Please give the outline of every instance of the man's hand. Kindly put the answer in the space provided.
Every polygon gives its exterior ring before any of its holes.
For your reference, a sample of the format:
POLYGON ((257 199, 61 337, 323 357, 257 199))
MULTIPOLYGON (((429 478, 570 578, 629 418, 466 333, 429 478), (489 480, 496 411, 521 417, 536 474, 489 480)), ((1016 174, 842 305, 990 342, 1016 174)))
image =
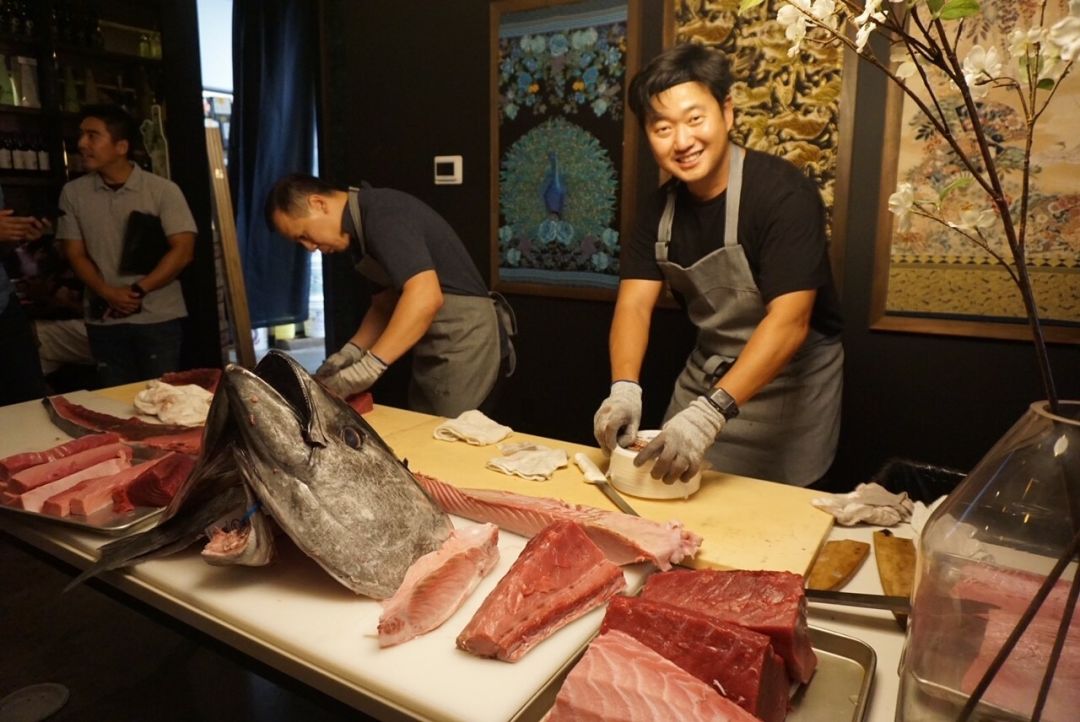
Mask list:
POLYGON ((115 318, 127 316, 139 311, 143 300, 128 286, 105 286, 100 294, 109 305, 110 309, 110 315, 115 318))
POLYGON ((362 359, 366 351, 349 341, 337 352, 331 355, 320 365, 315 374, 316 378, 324 379, 338 373, 343 369, 362 359))
POLYGON ((640 423, 642 408, 641 400, 642 390, 639 384, 631 381, 617 381, 612 384, 609 396, 602 404, 594 416, 594 436, 604 452, 609 455, 617 444, 623 447, 629 446, 635 439, 640 423))
POLYGON ((42 236, 47 226, 36 218, 15 216, 12 209, 0 210, 0 242, 21 242, 35 240, 42 236))
POLYGON ((387 369, 387 365, 375 355, 365 350, 360 359, 331 375, 322 378, 323 382, 327 389, 344 399, 369 389, 387 369))
POLYGON ((706 449, 713 443, 725 424, 725 418, 703 395, 691 402, 688 407, 671 418, 663 427, 662 432, 635 457, 634 464, 639 467, 651 459, 656 459, 651 472, 652 477, 671 484, 677 479, 687 482, 700 470, 706 449))

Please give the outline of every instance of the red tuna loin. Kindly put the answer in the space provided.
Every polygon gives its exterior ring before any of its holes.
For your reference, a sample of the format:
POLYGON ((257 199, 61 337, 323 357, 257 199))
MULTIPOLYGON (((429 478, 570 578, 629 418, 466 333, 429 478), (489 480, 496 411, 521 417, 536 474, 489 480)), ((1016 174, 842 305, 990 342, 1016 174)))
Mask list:
POLYGON ((160 377, 160 381, 175 386, 179 386, 191 384, 202 387, 211 393, 215 393, 222 374, 222 370, 215 368, 199 368, 175 372, 167 372, 160 377))
POLYGON ((98 511, 112 506, 114 494, 126 488, 142 475, 148 473, 163 461, 164 457, 160 457, 136 465, 111 476, 88 479, 63 493, 69 506, 70 513, 74 515, 88 516, 98 511))
POLYGON ((118 434, 124 439, 139 445, 192 454, 197 454, 200 450, 203 427, 187 427, 176 425, 147 423, 135 417, 121 418, 94 411, 73 403, 62 396, 51 396, 44 400, 51 419, 58 427, 73 436, 80 436, 94 432, 110 431, 118 434))
POLYGON ((131 447, 118 441, 97 446, 42 464, 25 469, 12 476, 8 482, 8 492, 20 494, 35 488, 65 477, 113 457, 124 456, 130 459, 132 455, 131 447))
POLYGON ((120 441, 120 435, 113 433, 103 433, 84 436, 41 451, 19 453, 0 459, 0 482, 7 482, 12 475, 27 468, 59 459, 99 446, 120 441))
POLYGON ((782 722, 787 715, 789 684, 783 661, 773 650, 769 637, 738 626, 714 620, 698 612, 638 598, 616 597, 610 602, 600 630, 601 635, 613 629, 626 633, 707 684, 741 707, 765 722, 782 722))
POLYGON ((418 472, 414 477, 446 512, 482 522, 491 522, 510 532, 530 537, 557 520, 566 520, 580 523, 590 538, 613 563, 621 565, 648 560, 664 571, 695 554, 701 542, 701 537, 683 528, 681 522, 673 521, 662 524, 638 517, 581 505, 571 505, 556 499, 532 497, 509 492, 478 489, 460 489, 418 472))
POLYGON ((756 722, 756 718, 717 692, 708 685, 625 633, 613 630, 594 639, 585 654, 568 675, 545 722, 756 722))
POLYGON ((350 396, 346 399, 346 403, 352 407, 356 412, 362 415, 366 414, 373 410, 373 395, 369 392, 365 391, 350 396))
POLYGON ((143 472, 129 484, 116 489, 112 495, 113 509, 118 513, 131 510, 138 506, 156 507, 168 504, 191 473, 197 460, 188 454, 170 452, 160 459, 159 463, 143 472))
POLYGON ((401 585, 394 595, 383 603, 384 609, 378 624, 379 646, 387 647, 402 643, 438 627, 457 611, 482 578, 488 574, 498 562, 498 527, 491 523, 463 530, 455 529, 440 548, 421 557, 409 568, 401 585))
MULTIPOLYGON (((85 480, 118 473, 130 466, 130 457, 116 456, 62 478, 36 488, 21 495, 15 500, 14 505, 25 510, 37 512, 42 512, 46 501, 85 480)), ((62 516, 67 514, 57 514, 62 516)))
POLYGON ((810 642, 807 626, 806 605, 802 576, 786 572, 694 570, 669 572, 650 576, 641 593, 642 598, 698 611, 722 622, 739 625, 769 636, 775 650, 784 660, 790 678, 801 683, 809 681, 818 662, 810 642))
POLYGON ((529 541, 518 558, 486 599, 457 639, 457 646, 477 656, 492 657, 511 662, 518 660, 537 644, 562 627, 603 603, 625 588, 625 581, 621 572, 588 537, 580 525, 574 522, 560 521, 548 526, 529 541))

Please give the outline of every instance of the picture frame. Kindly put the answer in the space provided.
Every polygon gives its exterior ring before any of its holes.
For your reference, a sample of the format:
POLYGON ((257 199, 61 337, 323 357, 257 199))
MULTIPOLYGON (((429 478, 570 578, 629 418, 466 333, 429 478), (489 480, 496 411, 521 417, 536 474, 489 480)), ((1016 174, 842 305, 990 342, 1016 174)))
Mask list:
MULTIPOLYGON (((959 166, 926 128, 926 120, 895 83, 888 82, 886 91, 884 132, 869 323, 872 330, 1031 341, 1032 332, 1019 290, 1005 271, 990 255, 948 228, 917 217, 908 230, 900 231, 887 201, 900 182, 910 182, 925 196, 959 175, 959 166)), ((1042 330, 1047 342, 1080 343, 1080 235, 1080 193, 1073 179, 1080 176, 1080 143, 1068 129, 1076 124, 1069 117, 1080 100, 1080 84, 1067 77, 1038 125, 1033 147, 1032 202, 1026 247, 1028 271, 1040 312, 1042 330)), ((1010 102, 1009 91, 993 89, 982 102, 998 155, 1023 152, 1023 119, 1010 102)), ((958 217, 963 208, 989 207, 989 201, 975 183, 943 199, 942 216, 958 217)), ((996 26, 969 25, 965 45, 1008 47, 1008 38, 996 26)), ((1006 192, 1019 192, 1019 174, 1003 161, 1006 192)), ((1009 255, 998 227, 985 230, 991 243, 1009 255)), ((959 107, 944 100, 943 107, 959 107)), ((964 123, 962 113, 953 122, 964 123)), ((990 0, 999 4, 1010 0, 990 0)))
POLYGON ((641 43, 641 0, 497 0, 490 5, 491 239, 491 285, 497 292, 602 300, 614 299, 618 283, 618 254, 622 237, 632 229, 636 191, 638 127, 626 104, 626 86, 638 68, 641 43))

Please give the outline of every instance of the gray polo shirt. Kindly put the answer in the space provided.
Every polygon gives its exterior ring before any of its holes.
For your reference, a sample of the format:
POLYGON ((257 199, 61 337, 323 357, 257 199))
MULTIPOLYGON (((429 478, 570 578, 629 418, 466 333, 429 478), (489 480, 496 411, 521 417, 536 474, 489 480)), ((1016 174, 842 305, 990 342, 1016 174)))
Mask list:
MULTIPOLYGON (((58 220, 57 239, 84 240, 87 252, 109 285, 122 286, 139 281, 144 275, 121 275, 118 270, 127 221, 132 211, 139 211, 160 217, 166 237, 185 232, 197 233, 197 227, 181 190, 172 181, 144 171, 135 164, 125 185, 116 190, 109 189, 98 173, 91 173, 64 184, 58 205, 64 213, 58 220)), ((141 324, 164 322, 187 315, 179 280, 174 280, 165 286, 146 295, 140 312, 123 318, 87 321, 100 324, 132 323, 141 324)))

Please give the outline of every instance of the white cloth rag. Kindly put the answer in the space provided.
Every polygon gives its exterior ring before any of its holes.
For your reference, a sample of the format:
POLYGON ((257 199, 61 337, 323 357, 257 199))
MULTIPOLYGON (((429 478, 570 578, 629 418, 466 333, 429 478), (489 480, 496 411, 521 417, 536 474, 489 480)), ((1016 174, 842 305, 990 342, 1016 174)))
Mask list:
POLYGON ((510 427, 499 424, 477 410, 467 410, 454 419, 448 420, 436 427, 433 433, 434 438, 445 441, 452 441, 463 440, 470 444, 482 446, 496 443, 507 437, 513 431, 510 427))
POLYGON ((205 424, 213 396, 208 390, 196 385, 184 385, 176 386, 155 380, 149 382, 147 388, 137 394, 134 400, 134 405, 138 411, 144 414, 155 416, 165 423, 187 426, 199 426, 205 424))
POLYGON ((486 467, 511 475, 516 475, 529 480, 538 481, 546 480, 559 468, 567 467, 569 460, 565 451, 548 447, 530 442, 514 442, 516 443, 500 444, 498 447, 504 456, 494 457, 487 462, 486 467))
POLYGON ((835 494, 810 500, 812 505, 832 514, 840 525, 851 526, 862 522, 882 526, 893 526, 911 518, 914 504, 906 492, 895 494, 876 483, 864 483, 858 485, 854 491, 844 494, 835 494))

